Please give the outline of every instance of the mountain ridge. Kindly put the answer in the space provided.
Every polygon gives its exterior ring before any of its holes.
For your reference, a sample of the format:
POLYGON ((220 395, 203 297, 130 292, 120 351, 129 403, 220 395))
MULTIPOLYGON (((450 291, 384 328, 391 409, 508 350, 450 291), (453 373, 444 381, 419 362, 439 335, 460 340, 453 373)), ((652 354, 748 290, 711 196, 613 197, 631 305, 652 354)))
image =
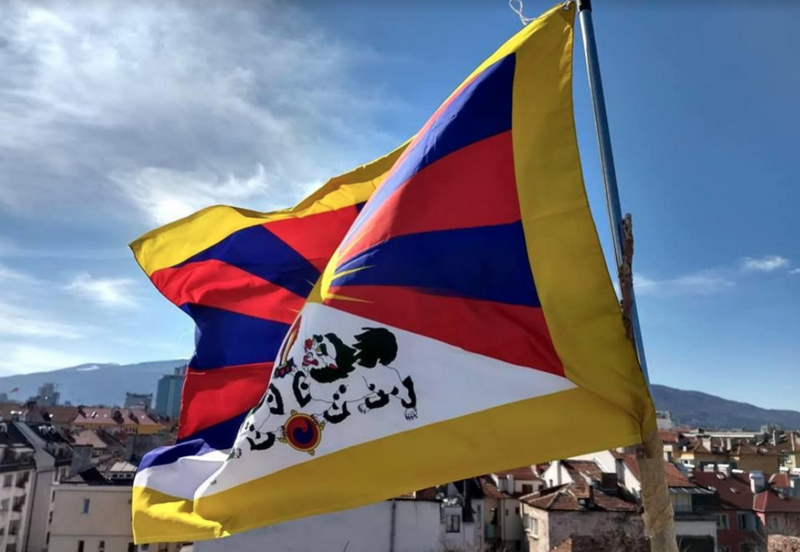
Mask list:
MULTIPOLYGON (((151 393, 155 396, 158 381, 163 375, 172 374, 174 369, 187 363, 187 359, 174 359, 130 364, 108 363, 89 363, 43 372, 10 375, 0 377, 0 393, 7 393, 10 400, 22 402, 37 394, 39 385, 49 382, 55 383, 61 395, 61 403, 68 401, 75 405, 123 405, 126 393, 151 393), (19 388, 19 392, 11 394, 13 388, 19 388)), ((678 425, 703 428, 757 430, 767 424, 777 424, 786 429, 800 429, 800 412, 790 410, 768 409, 747 403, 734 401, 700 391, 679 389, 653 383, 651 391, 657 409, 670 411, 678 425)))
POLYGON ((39 386, 45 383, 54 383, 61 394, 60 403, 70 402, 74 405, 124 405, 125 393, 152 393, 155 397, 158 381, 164 375, 172 374, 175 368, 187 364, 186 358, 130 364, 108 363, 88 363, 49 371, 26 374, 17 374, 0 377, 0 393, 7 393, 10 400, 22 402, 37 394, 39 386), (10 393, 15 388, 20 390, 15 393, 10 393))
POLYGON ((743 402, 734 401, 699 391, 678 389, 657 384, 651 384, 651 393, 657 409, 670 411, 678 424, 692 427, 724 429, 760 430, 761 426, 775 423, 785 429, 800 429, 800 412, 791 410, 775 409, 767 409, 743 402))

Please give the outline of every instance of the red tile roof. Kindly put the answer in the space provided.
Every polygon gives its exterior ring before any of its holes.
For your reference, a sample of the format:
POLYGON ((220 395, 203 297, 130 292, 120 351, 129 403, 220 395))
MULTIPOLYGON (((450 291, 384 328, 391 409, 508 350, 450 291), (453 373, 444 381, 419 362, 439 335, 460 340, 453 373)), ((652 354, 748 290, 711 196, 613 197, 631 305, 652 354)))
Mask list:
POLYGON ((499 490, 490 476, 482 476, 478 478, 478 479, 483 495, 487 498, 494 498, 498 499, 503 498, 512 498, 511 496, 499 490))
POLYGON ((154 413, 151 413, 141 408, 116 408, 86 407, 79 411, 72 423, 78 426, 84 425, 99 426, 115 426, 127 424, 131 424, 151 426, 163 425, 156 417, 154 413), (118 413, 116 419, 114 413, 118 413))
POLYGON ((659 435, 662 443, 670 444, 674 444, 678 443, 681 439, 680 433, 673 430, 659 430, 659 435))
POLYGON ((639 506, 635 501, 626 497, 622 494, 615 496, 605 493, 598 488, 592 488, 588 485, 583 483, 571 483, 548 489, 520 498, 521 501, 535 508, 551 511, 575 511, 588 509, 595 511, 615 511, 638 512, 639 506), (588 497, 592 496, 592 506, 588 508, 580 505, 579 499, 588 497))
MULTIPOLYGON (((673 463, 664 460, 664 469, 668 486, 674 488, 682 488, 695 487, 696 485, 689 480, 673 463)), ((625 464, 637 479, 641 480, 638 463, 636 459, 636 455, 628 453, 619 455, 625 464)))
POLYGON ((729 477, 721 472, 708 472, 696 470, 693 474, 694 481, 699 485, 717 491, 722 509, 748 510, 752 510, 754 497, 751 489, 749 477, 746 473, 732 473, 729 477))
MULTIPOLYGON (((694 471, 695 482, 703 486, 717 491, 721 506, 726 509, 754 510, 760 512, 800 512, 800 500, 782 494, 770 487, 754 495, 752 491, 749 475, 745 473, 734 472, 729 477, 719 472, 708 472, 694 471)), ((771 478, 771 485, 775 485, 775 478, 771 478)))
POLYGON ((86 429, 72 435, 71 438, 75 445, 87 445, 99 449, 107 449, 110 447, 122 448, 124 444, 117 439, 101 430, 86 429))
POLYGON ((783 488, 790 488, 790 481, 789 474, 785 472, 781 472, 779 473, 775 473, 770 476, 769 482, 772 487, 783 488))
POLYGON ((598 465, 593 461, 581 460, 562 460, 561 463, 574 481, 581 483, 585 482, 587 477, 590 481, 600 482, 602 479, 602 471, 598 465))
POLYGON ((765 446, 758 447, 745 443, 741 443, 741 444, 734 446, 730 453, 733 456, 753 455, 772 456, 780 454, 777 450, 770 446, 769 447, 765 446))
POLYGON ((776 492, 774 489, 768 489, 757 494, 754 499, 753 506, 754 511, 768 513, 783 513, 787 512, 794 513, 800 513, 800 500, 784 494, 776 492))

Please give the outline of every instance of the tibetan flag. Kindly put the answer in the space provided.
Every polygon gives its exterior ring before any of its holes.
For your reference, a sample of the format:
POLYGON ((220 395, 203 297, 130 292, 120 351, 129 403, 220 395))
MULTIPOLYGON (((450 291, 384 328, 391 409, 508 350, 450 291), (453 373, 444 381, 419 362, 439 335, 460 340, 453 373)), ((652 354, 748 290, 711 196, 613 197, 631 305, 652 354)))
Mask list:
MULTIPOLYGON (((281 321, 285 335, 277 351, 266 390, 245 417, 223 463, 216 463, 195 491, 183 486, 181 460, 174 462, 174 480, 156 490, 147 478, 147 465, 137 476, 134 494, 134 530, 138 542, 217 538, 265 525, 356 507, 418 489, 491 472, 639 442, 656 427, 653 406, 631 342, 627 338, 585 194, 576 140, 571 92, 574 6, 558 6, 527 26, 481 65, 442 105, 401 153, 341 238, 292 321, 281 321)), ((232 338, 215 341, 215 350, 230 366, 241 362, 243 353, 262 342, 240 338, 236 327, 221 319, 213 330, 232 338)), ((260 248, 244 247, 238 250, 247 258, 259 255, 260 248)), ((160 265, 180 269, 188 255, 160 265)), ((187 245, 197 238, 192 231, 184 233, 187 245)), ((199 450, 190 462, 203 460, 199 450)))
POLYGON ((178 530, 185 540, 208 534, 210 525, 192 513, 192 501, 197 490, 226 460, 244 418, 266 392, 278 348, 339 243, 366 202, 402 152, 404 145, 388 155, 326 183, 322 188, 291 209, 270 213, 260 213, 224 206, 212 207, 148 233, 130 245, 138 262, 158 290, 193 319, 196 325, 196 350, 190 362, 183 387, 177 444, 154 450, 143 458, 136 476, 133 506, 133 522, 137 540, 166 540, 178 530), (167 521, 171 531, 164 535, 160 528, 167 521))

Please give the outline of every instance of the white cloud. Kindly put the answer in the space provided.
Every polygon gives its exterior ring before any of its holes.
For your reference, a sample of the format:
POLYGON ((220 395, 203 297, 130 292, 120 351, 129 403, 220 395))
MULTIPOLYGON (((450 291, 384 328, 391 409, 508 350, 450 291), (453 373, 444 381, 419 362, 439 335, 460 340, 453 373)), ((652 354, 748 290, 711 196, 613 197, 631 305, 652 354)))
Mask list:
POLYGON ((12 373, 30 373, 44 370, 61 368, 86 363, 87 359, 81 356, 50 348, 24 344, 9 344, 3 346, 3 354, 0 358, 0 370, 12 373))
POLYGON ((671 279, 652 279, 640 274, 635 274, 634 279, 635 290, 638 295, 664 296, 685 295, 709 295, 728 291, 735 287, 735 282, 723 275, 710 272, 702 272, 694 274, 686 275, 671 279))
POLYGON ((93 278, 89 273, 80 273, 64 289, 84 299, 108 307, 119 307, 132 308, 137 306, 133 293, 134 280, 126 278, 93 278))
POLYGON ((218 8, 191 3, 149 3, 87 2, 8 2, 0 10, 0 125, 4 130, 0 135, 0 204, 24 214, 48 210, 54 215, 70 212, 66 205, 86 210, 96 217, 98 208, 127 215, 132 205, 150 221, 162 222, 214 203, 244 203, 255 210, 293 203, 304 183, 320 180, 367 159, 360 153, 392 148, 394 140, 377 132, 371 124, 374 113, 397 105, 365 77, 365 66, 375 60, 330 38, 296 6, 275 2, 243 2, 218 8))
POLYGON ((152 221, 158 224, 164 224, 186 216, 211 204, 222 204, 245 205, 262 195, 270 189, 270 182, 263 166, 259 165, 254 175, 244 179, 240 179, 230 175, 226 177, 211 174, 179 172, 166 169, 148 168, 130 174, 116 175, 112 177, 137 206, 150 215, 152 221))
POLYGON ((37 282, 36 279, 29 275, 9 268, 3 265, 0 265, 0 283, 2 283, 4 287, 14 284, 33 284, 37 282))
POLYGON ((70 325, 50 319, 46 313, 33 309, 26 308, 6 302, 0 301, 0 336, 25 337, 78 339, 82 336, 75 328, 70 325))
POLYGON ((742 271, 749 272, 771 272, 779 269, 788 267, 790 263, 789 259, 778 255, 770 255, 757 258, 747 257, 740 259, 739 264, 742 271))
POLYGON ((795 275, 795 274, 800 275, 800 268, 796 268, 791 270, 790 269, 789 273, 795 275))
POLYGON ((115 248, 30 248, 22 247, 14 241, 0 237, 0 258, 11 259, 55 259, 90 260, 130 259, 130 250, 123 244, 115 248))
POLYGON ((41 298, 52 288, 47 282, 0 264, 0 287, 3 291, 3 296, 0 300, 0 336, 9 336, 17 338, 53 338, 76 339, 81 338, 81 333, 70 324, 59 321, 50 310, 41 305, 41 298))

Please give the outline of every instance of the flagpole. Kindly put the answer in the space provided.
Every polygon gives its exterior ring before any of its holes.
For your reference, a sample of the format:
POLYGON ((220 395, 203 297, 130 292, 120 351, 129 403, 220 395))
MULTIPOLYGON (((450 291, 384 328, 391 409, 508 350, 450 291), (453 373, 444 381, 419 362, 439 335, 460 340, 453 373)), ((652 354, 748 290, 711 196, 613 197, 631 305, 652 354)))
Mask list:
MULTIPOLYGON (((592 19, 591 0, 577 0, 585 53, 590 90, 592 98, 598 143, 612 237, 615 255, 615 260, 618 271, 623 267, 624 238, 623 219, 618 188, 601 75, 592 19)), ((649 376, 633 286, 631 286, 631 320, 637 352, 641 368, 649 385, 649 376)))
MULTIPOLYGON (((586 60, 604 183, 616 263, 623 300, 623 310, 630 323, 629 335, 634 341, 642 371, 649 386, 649 379, 631 272, 632 238, 629 219, 627 228, 621 209, 608 122, 592 17, 591 0, 577 0, 586 60)), ((643 442, 637 455, 641 478, 641 489, 645 512, 643 516, 649 538, 652 552, 678 552, 673 510, 666 481, 663 456, 663 446, 657 431, 652 431, 643 436, 643 442)))

